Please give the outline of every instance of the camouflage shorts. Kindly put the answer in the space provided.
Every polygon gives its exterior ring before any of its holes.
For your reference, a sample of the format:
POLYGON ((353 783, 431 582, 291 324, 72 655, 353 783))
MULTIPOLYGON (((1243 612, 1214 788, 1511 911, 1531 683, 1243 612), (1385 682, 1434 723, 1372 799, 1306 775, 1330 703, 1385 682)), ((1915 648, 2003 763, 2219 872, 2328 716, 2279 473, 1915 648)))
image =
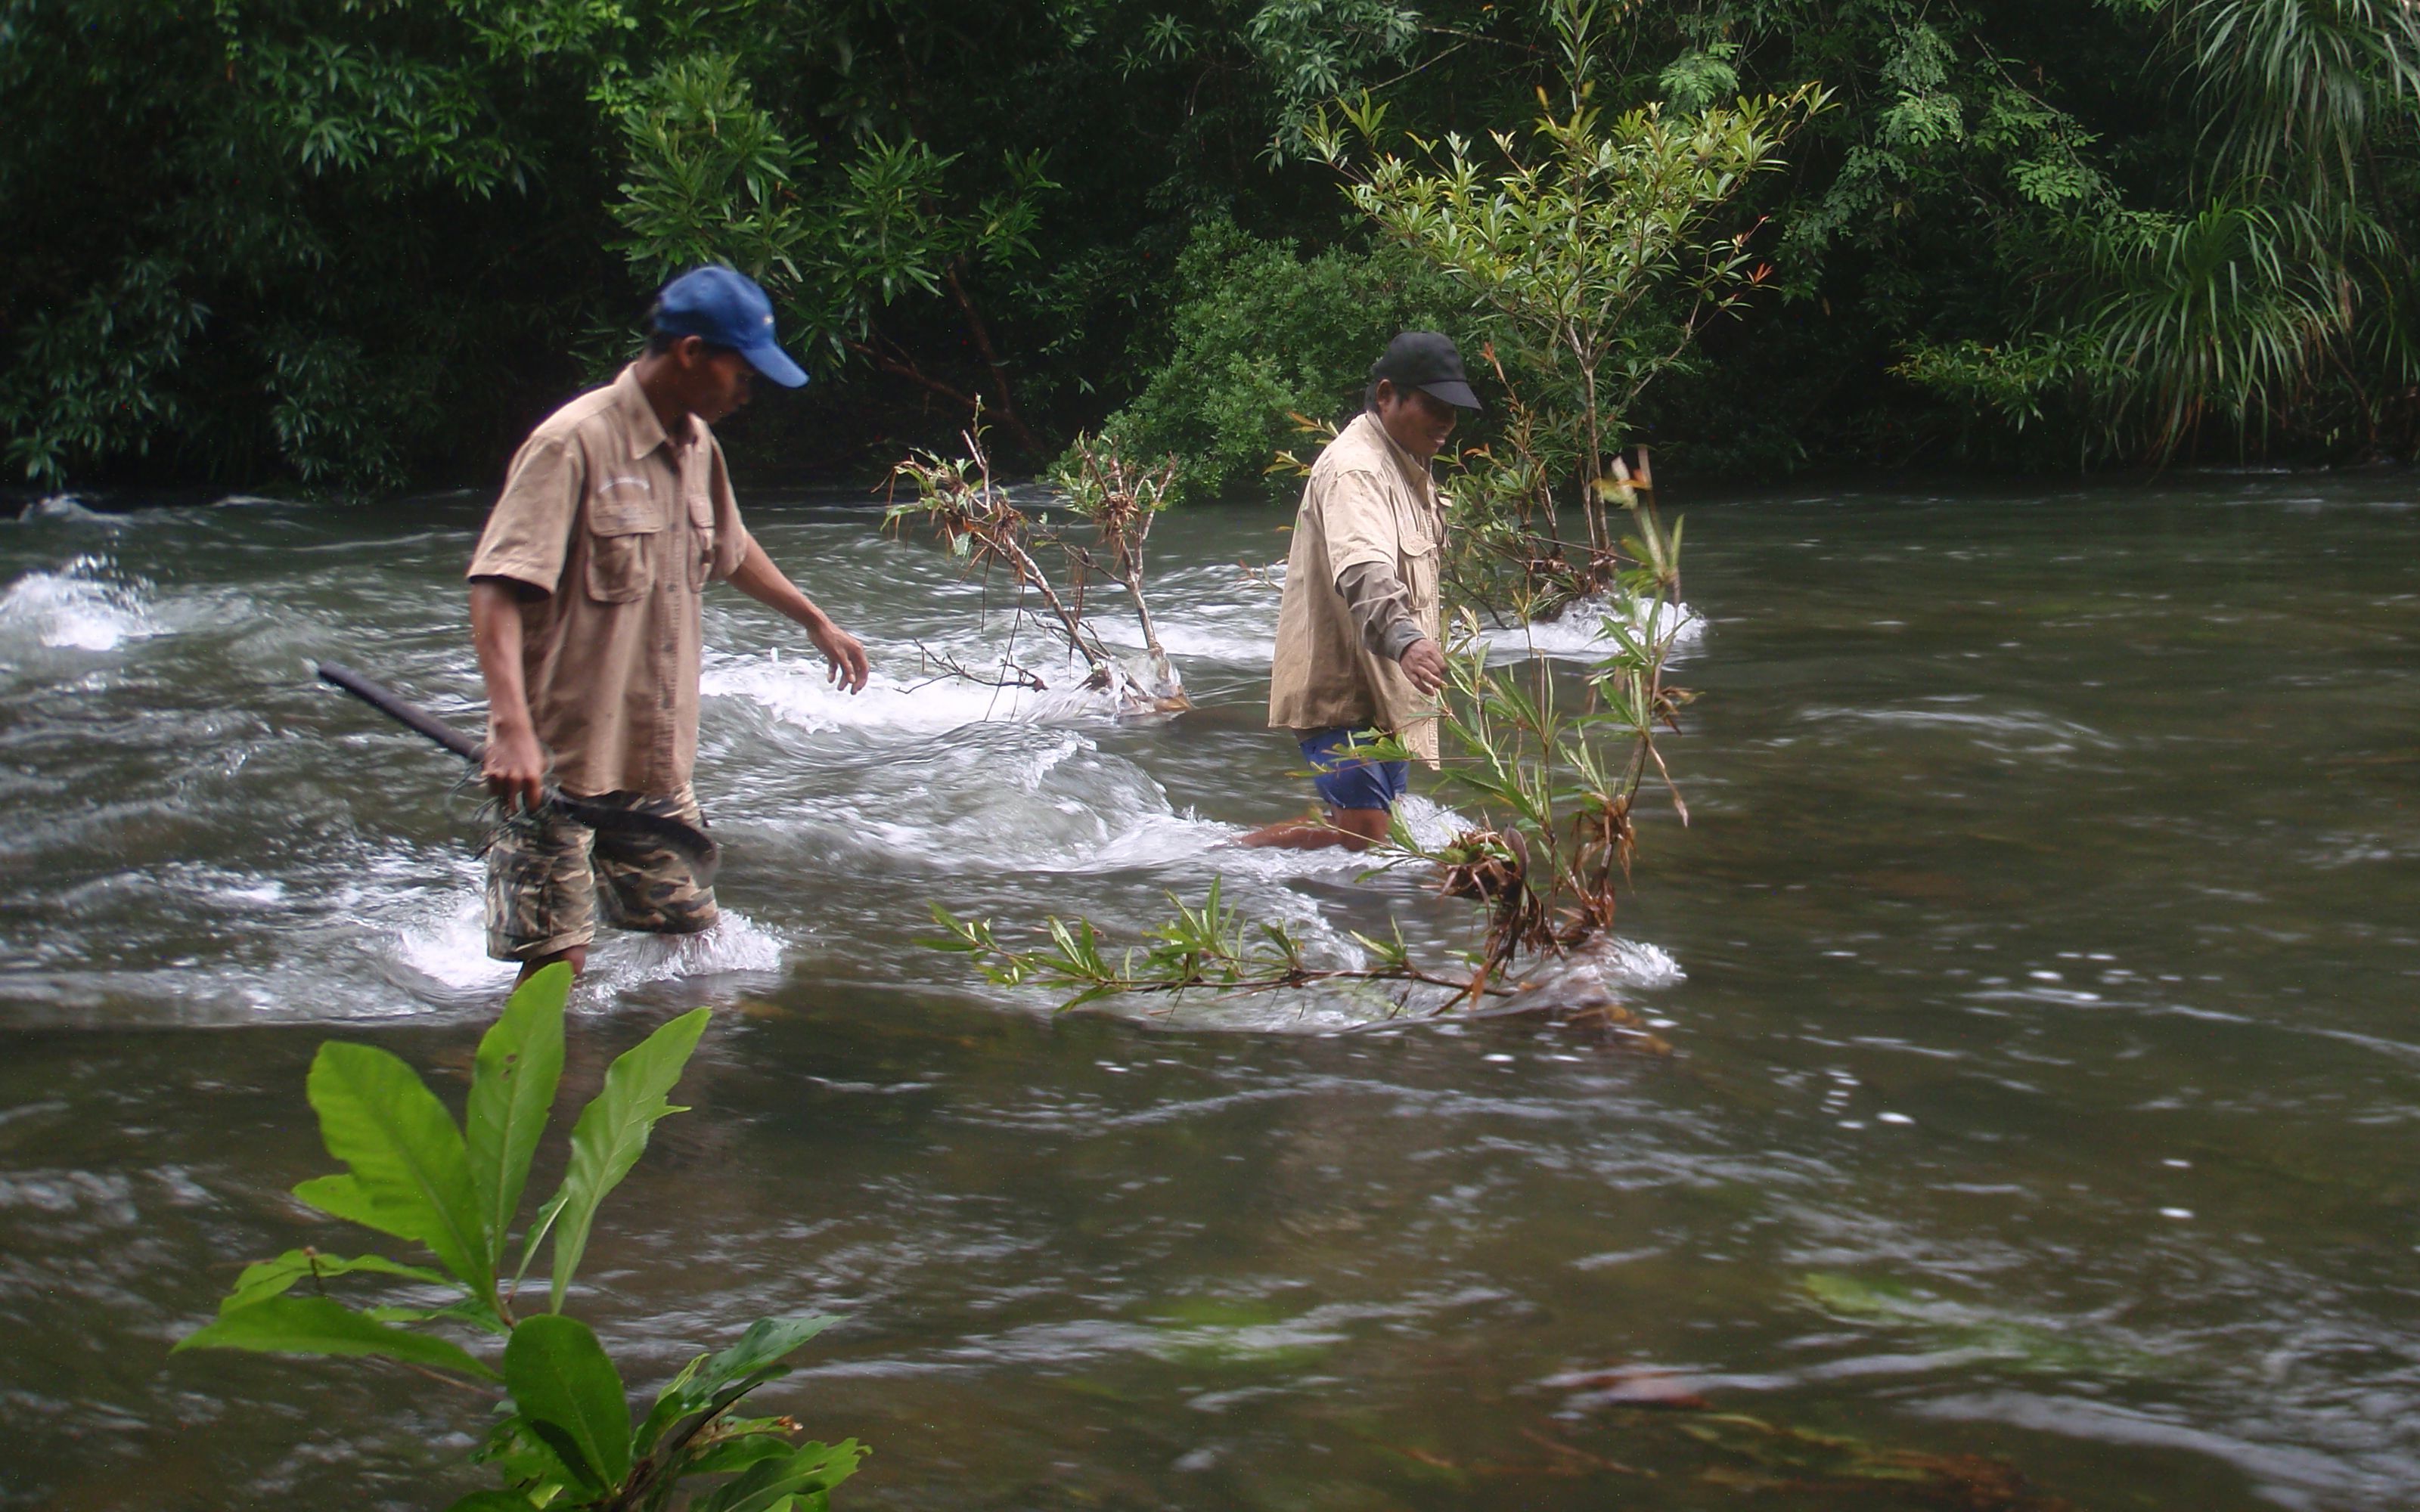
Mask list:
MULTIPOLYGON (((719 915, 712 889, 697 885, 682 856, 642 835, 593 829, 551 810, 509 820, 498 829, 488 850, 485 915, 488 954, 499 960, 521 961, 549 956, 589 944, 595 935, 600 903, 605 923, 622 929, 662 933, 692 933, 710 928, 719 915)), ((702 825, 702 814, 687 788, 669 799, 619 792, 583 800, 592 804, 660 813, 702 825)))

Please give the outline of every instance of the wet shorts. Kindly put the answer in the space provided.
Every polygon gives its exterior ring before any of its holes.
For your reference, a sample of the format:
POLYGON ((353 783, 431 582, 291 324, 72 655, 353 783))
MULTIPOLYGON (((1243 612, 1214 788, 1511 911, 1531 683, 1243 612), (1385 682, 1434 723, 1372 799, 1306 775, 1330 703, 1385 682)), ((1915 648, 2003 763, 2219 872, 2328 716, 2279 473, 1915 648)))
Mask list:
POLYGON ((1322 799, 1333 810, 1390 810, 1406 793, 1409 763, 1405 761, 1380 762, 1341 755, 1340 748, 1358 741, 1365 744, 1377 738, 1378 732, 1342 727, 1316 732, 1299 741, 1300 748, 1315 768, 1314 784, 1322 799))
MULTIPOLYGON (((712 889, 697 885, 682 856, 642 834, 594 830, 551 809, 518 817, 499 827, 487 855, 485 918, 488 953, 498 960, 523 961, 556 954, 593 942, 600 905, 605 923, 618 928, 659 933, 693 933, 709 928, 719 916, 712 889)), ((601 806, 654 812, 701 825, 704 820, 690 792, 666 798, 619 792, 583 800, 601 806)))

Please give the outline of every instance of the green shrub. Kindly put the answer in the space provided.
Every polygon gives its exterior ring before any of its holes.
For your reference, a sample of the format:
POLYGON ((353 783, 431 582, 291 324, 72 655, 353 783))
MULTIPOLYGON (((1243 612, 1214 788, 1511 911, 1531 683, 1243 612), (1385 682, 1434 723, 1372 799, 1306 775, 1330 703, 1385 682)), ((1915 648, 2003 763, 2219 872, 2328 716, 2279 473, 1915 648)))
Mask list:
POLYGON ((1124 455, 1145 457, 1173 453, 1179 463, 1176 497, 1184 502, 1230 495, 1274 499, 1292 496, 1300 486, 1295 477, 1263 478, 1276 453, 1299 443, 1293 414, 1340 421, 1358 411, 1369 367, 1399 330, 1430 328, 1452 335, 1477 369, 1481 319, 1449 278, 1399 251, 1331 248, 1306 258, 1292 240, 1264 240, 1217 216, 1198 223, 1173 273, 1182 295, 1170 323, 1170 348, 1135 397, 1108 419, 1102 432, 1124 455))

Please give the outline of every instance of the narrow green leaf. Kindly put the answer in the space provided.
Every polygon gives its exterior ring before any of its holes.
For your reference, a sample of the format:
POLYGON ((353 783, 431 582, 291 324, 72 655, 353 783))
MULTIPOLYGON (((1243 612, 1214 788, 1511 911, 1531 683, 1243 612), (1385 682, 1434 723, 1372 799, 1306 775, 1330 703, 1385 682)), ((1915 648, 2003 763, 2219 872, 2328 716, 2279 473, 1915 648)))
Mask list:
MULTIPOLYGON (((318 1114, 322 1137, 331 1153, 350 1166, 353 1192, 380 1220, 371 1227, 422 1242, 475 1294, 492 1294, 493 1278, 469 1173, 462 1135, 438 1100, 408 1065, 388 1052, 368 1046, 332 1041, 320 1047, 307 1080, 309 1102, 318 1114)), ((304 1183, 324 1197, 328 1190, 320 1183, 304 1183)))
POLYGON ((500 1337, 508 1336, 512 1328, 501 1319, 488 1299, 466 1297, 447 1305, 435 1308, 418 1308, 396 1305, 379 1305, 364 1309, 365 1315, 381 1322, 405 1322, 449 1321, 482 1330, 500 1337))
POLYGON ((707 1357, 682 1384, 681 1393, 692 1411, 703 1407, 732 1385, 752 1377, 760 1381, 783 1372, 779 1363, 828 1327, 833 1319, 820 1315, 756 1320, 730 1348, 707 1357))
POLYGON ((535 1504, 527 1496, 515 1491, 490 1489, 473 1493, 453 1503, 445 1512, 531 1512, 535 1504))
POLYGON ((643 1456, 651 1452, 663 1432, 690 1411, 687 1388, 709 1357, 702 1353, 693 1357, 659 1393, 651 1411, 642 1424, 634 1439, 634 1451, 643 1456))
POLYGON ((787 1438, 772 1433, 744 1435, 721 1441, 691 1458, 682 1468, 682 1474, 700 1474, 738 1473, 763 1461, 790 1456, 794 1447, 787 1438))
POLYGON ((232 1290, 220 1304, 221 1314, 284 1293, 300 1282, 316 1276, 322 1279, 360 1273, 380 1273, 437 1285, 449 1284, 449 1278, 439 1272, 403 1264, 377 1255, 349 1258, 322 1254, 307 1249, 298 1249, 245 1267, 232 1290))
POLYGON ((550 1311, 560 1313, 566 1290, 581 1263, 599 1202, 622 1180, 644 1150, 654 1123, 678 1109, 666 1101, 701 1036, 711 1011, 701 1007, 665 1024, 640 1044, 617 1058, 609 1069, 602 1090, 582 1111, 573 1130, 569 1165, 538 1232, 551 1225, 554 1234, 550 1311))
POLYGON ((784 1458, 761 1461, 697 1504, 697 1512, 774 1512, 791 1497, 827 1492, 852 1474, 867 1451, 851 1440, 832 1445, 813 1443, 802 1445, 784 1458))
POLYGON ((551 1313, 527 1319, 517 1324, 504 1350, 504 1381, 515 1405, 531 1428, 562 1457, 567 1469, 592 1492, 616 1489, 628 1473, 631 1458, 631 1424, 622 1381, 589 1327, 576 1319, 551 1313))
POLYGON ((465 1122, 467 1161, 486 1238, 486 1252, 490 1272, 501 1266, 508 1231, 521 1198, 531 1161, 554 1101, 565 1057, 564 1011, 572 978, 568 964, 558 963, 542 969, 515 991, 503 1014, 482 1039, 476 1056, 465 1122))
POLYGON ((207 1348, 236 1349, 261 1352, 383 1357, 458 1372, 489 1381, 500 1380, 493 1370, 449 1341, 383 1325, 324 1297, 274 1296, 223 1314, 216 1321, 178 1341, 172 1352, 207 1348))

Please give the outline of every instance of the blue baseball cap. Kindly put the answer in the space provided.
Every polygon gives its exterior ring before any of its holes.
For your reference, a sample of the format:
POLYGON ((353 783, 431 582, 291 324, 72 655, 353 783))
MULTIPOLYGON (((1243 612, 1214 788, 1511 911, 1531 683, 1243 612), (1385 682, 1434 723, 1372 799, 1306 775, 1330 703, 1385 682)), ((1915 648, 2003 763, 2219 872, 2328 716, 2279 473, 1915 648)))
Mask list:
POLYGON ((707 342, 738 350, 756 371, 780 386, 796 389, 808 382, 808 374, 777 344, 774 315, 768 298, 753 280, 727 267, 706 265, 675 278, 660 290, 650 319, 655 332, 675 336, 696 335, 707 342))

